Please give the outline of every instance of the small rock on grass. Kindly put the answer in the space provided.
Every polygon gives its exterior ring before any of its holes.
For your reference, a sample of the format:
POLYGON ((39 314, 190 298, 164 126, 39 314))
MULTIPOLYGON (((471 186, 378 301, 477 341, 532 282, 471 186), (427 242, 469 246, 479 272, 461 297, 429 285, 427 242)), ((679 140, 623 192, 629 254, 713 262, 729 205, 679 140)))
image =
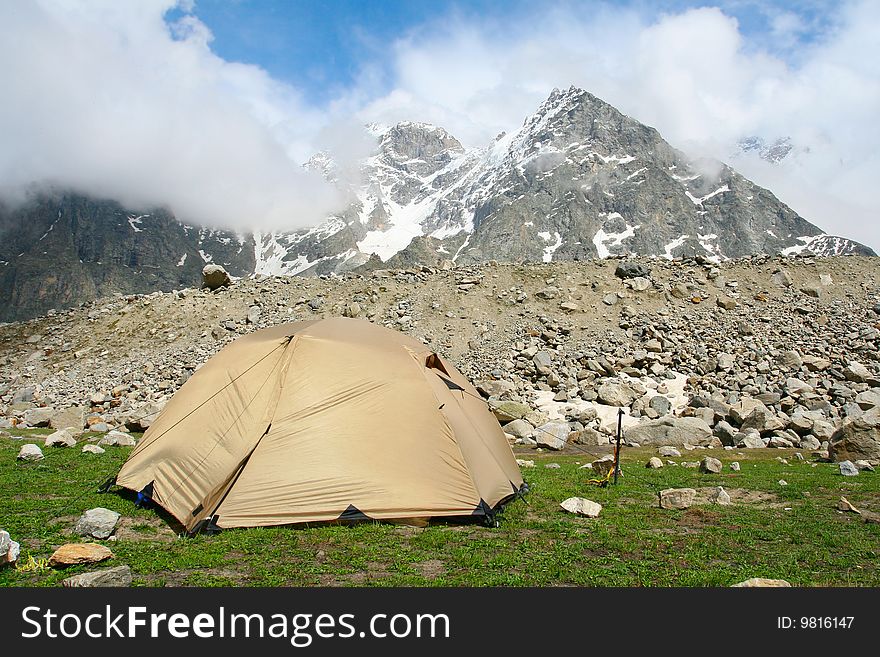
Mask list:
POLYGON ((699 468, 702 473, 712 474, 720 473, 723 465, 719 459, 707 456, 702 459, 699 468))
POLYGON ((44 455, 38 446, 34 444, 26 444, 21 447, 16 460, 35 461, 43 459, 44 455))
POLYGON ((739 472, 741 469, 739 462, 732 462, 729 467, 732 471, 739 472))
POLYGON ((651 457, 645 467, 652 469, 658 469, 664 467, 662 460, 657 457, 651 457))
POLYGON ((692 505, 696 496, 696 490, 692 488, 682 488, 680 489, 667 489, 660 491, 659 496, 660 507, 666 509, 687 509, 692 505))
POLYGON ((87 587, 127 587, 131 586, 132 580, 132 574, 128 565, 122 565, 117 567, 75 575, 62 581, 62 587, 69 587, 78 588, 87 587))
POLYGON ((536 467, 534 460, 515 459, 519 467, 530 468, 536 467))
POLYGON ((847 460, 839 463, 839 471, 841 475, 846 476, 857 476, 859 472, 858 468, 851 461, 847 460))
POLYGON ((723 487, 719 486, 715 491, 712 496, 712 500, 715 504, 722 505, 731 505, 731 499, 729 495, 723 487))
POLYGON ((56 550, 51 556, 49 560, 49 565, 53 567, 64 567, 74 565, 100 562, 114 556, 109 548, 95 543, 72 543, 63 545, 56 550))
POLYGON ((597 518, 602 509, 602 505, 587 499, 578 497, 572 497, 563 501, 560 505, 563 509, 571 513, 591 518, 597 518))
POLYGON ((96 445, 88 444, 83 446, 82 453, 101 454, 105 453, 104 449, 96 445))
POLYGON ((837 507, 838 510, 846 512, 852 512, 858 514, 862 513, 848 501, 847 498, 842 496, 838 502, 837 507))
POLYGON ((119 513, 102 507, 98 507, 86 511, 79 519, 74 528, 74 532, 80 535, 89 536, 100 539, 107 539, 113 531, 120 517, 119 513))
POLYGON ((732 585, 732 587, 791 587, 791 584, 785 580, 777 579, 755 578, 751 578, 742 582, 732 585))

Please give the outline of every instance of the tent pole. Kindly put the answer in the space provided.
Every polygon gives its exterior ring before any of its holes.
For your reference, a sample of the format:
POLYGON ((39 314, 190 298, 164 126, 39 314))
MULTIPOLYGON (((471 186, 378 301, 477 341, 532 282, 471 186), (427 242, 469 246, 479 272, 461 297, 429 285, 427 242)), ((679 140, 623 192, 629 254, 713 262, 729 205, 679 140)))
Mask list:
POLYGON ((620 472, 620 452, 622 428, 622 418, 624 413, 622 408, 619 408, 618 413, 618 420, 615 455, 614 476, 614 484, 617 485, 618 481, 618 476, 620 472))

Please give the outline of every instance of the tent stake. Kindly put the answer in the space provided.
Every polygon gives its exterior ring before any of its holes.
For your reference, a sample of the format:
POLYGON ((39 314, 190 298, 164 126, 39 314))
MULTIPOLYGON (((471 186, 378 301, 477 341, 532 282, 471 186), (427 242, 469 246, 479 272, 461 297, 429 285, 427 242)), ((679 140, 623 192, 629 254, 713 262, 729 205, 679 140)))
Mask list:
POLYGON ((619 407, 618 414, 618 420, 615 455, 614 476, 614 484, 617 485, 618 481, 618 476, 620 472, 620 450, 621 444, 622 422, 622 418, 624 414, 623 409, 619 407))

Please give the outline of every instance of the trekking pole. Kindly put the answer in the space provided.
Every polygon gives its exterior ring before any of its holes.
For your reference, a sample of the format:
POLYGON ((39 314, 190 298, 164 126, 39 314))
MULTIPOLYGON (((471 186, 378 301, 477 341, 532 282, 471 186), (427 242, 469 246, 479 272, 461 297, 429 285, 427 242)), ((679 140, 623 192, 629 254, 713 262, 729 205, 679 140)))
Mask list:
POLYGON ((614 484, 617 485, 620 472, 620 452, 622 428, 622 419, 624 412, 622 408, 619 408, 618 413, 618 420, 615 455, 614 476, 614 484))

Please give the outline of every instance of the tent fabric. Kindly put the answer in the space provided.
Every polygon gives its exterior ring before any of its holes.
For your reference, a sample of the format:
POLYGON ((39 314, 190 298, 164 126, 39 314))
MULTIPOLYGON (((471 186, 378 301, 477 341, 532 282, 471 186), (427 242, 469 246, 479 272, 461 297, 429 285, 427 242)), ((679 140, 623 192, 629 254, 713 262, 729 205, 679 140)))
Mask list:
POLYGON ((362 320, 336 318, 275 326, 241 337, 214 356, 181 387, 146 433, 117 476, 116 483, 137 492, 152 484, 152 499, 190 530, 212 517, 220 528, 263 526, 335 520, 354 516, 385 520, 480 515, 508 501, 523 485, 521 474, 500 425, 469 381, 423 343, 400 333, 362 320))

